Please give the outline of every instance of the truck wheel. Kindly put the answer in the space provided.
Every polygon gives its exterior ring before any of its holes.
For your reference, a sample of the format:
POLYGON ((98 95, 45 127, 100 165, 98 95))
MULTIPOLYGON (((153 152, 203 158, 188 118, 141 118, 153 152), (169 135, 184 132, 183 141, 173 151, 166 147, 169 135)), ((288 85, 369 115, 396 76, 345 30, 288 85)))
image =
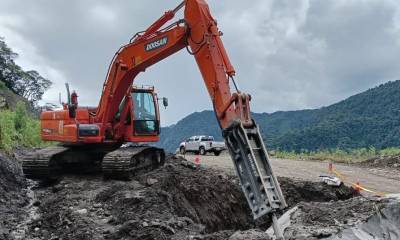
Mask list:
POLYGON ((204 147, 200 147, 199 152, 200 155, 206 155, 206 152, 204 147))
POLYGON ((180 147, 180 154, 184 155, 186 152, 185 147, 181 146, 183 147, 180 147))
POLYGON ((214 155, 217 156, 219 156, 221 152, 222 151, 214 151, 214 155))

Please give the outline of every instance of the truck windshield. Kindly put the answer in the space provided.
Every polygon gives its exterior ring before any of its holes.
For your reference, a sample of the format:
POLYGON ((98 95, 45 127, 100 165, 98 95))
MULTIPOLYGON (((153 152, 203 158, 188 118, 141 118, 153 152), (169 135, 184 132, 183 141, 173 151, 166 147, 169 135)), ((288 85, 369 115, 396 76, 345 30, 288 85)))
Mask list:
POLYGON ((158 131, 157 120, 155 106, 154 99, 152 94, 147 92, 135 92, 132 93, 134 118, 134 125, 136 134, 153 134, 158 131))

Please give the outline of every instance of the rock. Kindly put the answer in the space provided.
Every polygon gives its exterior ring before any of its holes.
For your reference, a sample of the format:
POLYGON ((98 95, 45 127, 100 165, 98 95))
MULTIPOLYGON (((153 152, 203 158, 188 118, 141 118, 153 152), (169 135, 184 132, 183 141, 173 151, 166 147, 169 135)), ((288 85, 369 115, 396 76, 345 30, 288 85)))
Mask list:
POLYGON ((271 239, 268 234, 260 230, 252 229, 245 231, 239 231, 234 233, 229 239, 230 240, 249 240, 247 239, 256 240, 269 240, 271 239))
POLYGON ((111 224, 116 222, 116 218, 112 216, 107 220, 107 223, 111 224))
POLYGON ((74 212, 82 215, 86 215, 88 213, 87 209, 80 209, 78 210, 77 210, 74 212))
POLYGON ((159 228, 166 232, 168 232, 170 234, 175 234, 175 230, 171 227, 163 223, 161 223, 157 221, 152 221, 150 225, 150 226, 159 228))
POLYGON ((63 222, 63 224, 68 226, 72 224, 72 223, 69 219, 65 219, 63 222))
POLYGON ((0 97, 0 109, 7 109, 8 107, 7 99, 5 97, 1 96, 0 97))
POLYGON ((142 225, 144 227, 148 227, 150 225, 146 222, 143 222, 142 225))
POLYGON ((153 178, 147 178, 146 182, 147 184, 147 185, 151 186, 155 184, 156 183, 158 183, 158 180, 153 178))
POLYGON ((97 204, 93 204, 94 209, 95 208, 99 208, 102 207, 102 204, 100 203, 95 203, 97 204))
POLYGON ((51 191, 54 193, 56 193, 62 190, 63 188, 63 186, 60 185, 52 187, 51 191))
POLYGON ((41 229, 38 227, 37 227, 33 229, 35 230, 33 231, 37 232, 41 229))

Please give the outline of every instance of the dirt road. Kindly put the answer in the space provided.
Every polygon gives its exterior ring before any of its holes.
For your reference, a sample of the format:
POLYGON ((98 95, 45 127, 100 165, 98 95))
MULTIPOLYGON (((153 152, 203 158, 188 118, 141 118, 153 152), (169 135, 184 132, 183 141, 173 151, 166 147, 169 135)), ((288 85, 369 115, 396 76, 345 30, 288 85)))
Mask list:
MULTIPOLYGON (((361 185, 369 189, 380 192, 389 193, 400 193, 400 171, 384 168, 373 168, 361 167, 353 165, 339 164, 334 164, 334 168, 336 169, 345 176, 348 182, 360 182, 361 185)), ((283 159, 271 159, 274 171, 278 176, 296 178, 313 181, 319 181, 319 175, 328 173, 328 162, 318 161, 293 160, 283 159)), ((232 172, 234 171, 233 164, 228 154, 223 154, 217 157, 212 155, 200 156, 200 163, 213 168, 221 169, 232 172)), ((197 156, 189 154, 185 157, 193 162, 197 156)))

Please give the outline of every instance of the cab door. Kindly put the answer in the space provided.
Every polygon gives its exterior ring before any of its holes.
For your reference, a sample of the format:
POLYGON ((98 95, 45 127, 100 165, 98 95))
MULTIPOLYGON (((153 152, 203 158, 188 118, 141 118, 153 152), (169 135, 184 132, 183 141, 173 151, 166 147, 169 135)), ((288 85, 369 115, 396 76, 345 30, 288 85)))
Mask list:
POLYGON ((201 139, 197 136, 195 136, 192 140, 190 144, 190 150, 193 151, 197 151, 199 148, 199 139, 201 139))
POLYGON ((152 92, 144 91, 137 91, 132 93, 131 98, 132 96, 132 102, 133 108, 132 106, 133 118, 133 134, 137 136, 150 135, 158 135, 160 132, 158 110, 158 106, 157 102, 156 97, 152 92))
POLYGON ((192 137, 188 139, 185 145, 186 151, 190 151, 194 150, 194 137, 192 137))

